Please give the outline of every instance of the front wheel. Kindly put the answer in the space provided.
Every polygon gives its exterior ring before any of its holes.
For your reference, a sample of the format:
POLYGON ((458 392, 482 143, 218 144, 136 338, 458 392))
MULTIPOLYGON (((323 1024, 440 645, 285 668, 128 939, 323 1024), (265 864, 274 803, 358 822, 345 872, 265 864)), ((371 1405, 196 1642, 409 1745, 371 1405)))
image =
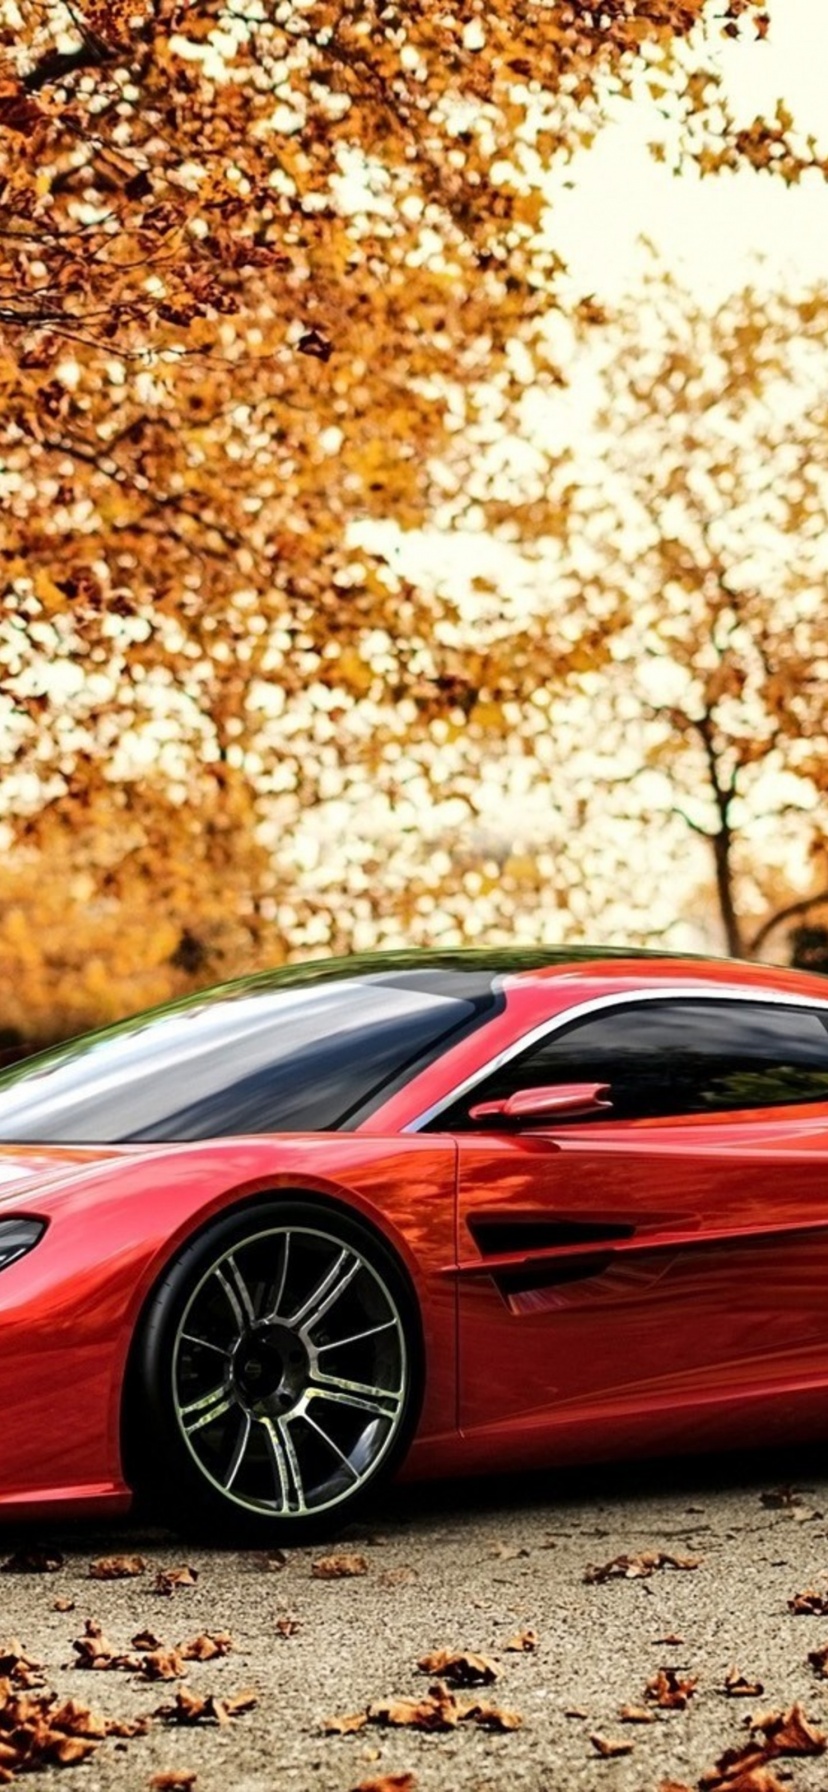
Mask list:
POLYGON ((357 1220, 309 1200, 266 1203, 225 1218, 183 1250, 157 1290, 142 1326, 134 1363, 140 1458, 152 1460, 154 1488, 174 1514, 217 1521, 223 1531, 282 1542, 315 1536, 353 1517, 367 1491, 399 1464, 416 1424, 421 1390, 421 1341, 416 1306, 407 1280, 387 1246, 357 1220))

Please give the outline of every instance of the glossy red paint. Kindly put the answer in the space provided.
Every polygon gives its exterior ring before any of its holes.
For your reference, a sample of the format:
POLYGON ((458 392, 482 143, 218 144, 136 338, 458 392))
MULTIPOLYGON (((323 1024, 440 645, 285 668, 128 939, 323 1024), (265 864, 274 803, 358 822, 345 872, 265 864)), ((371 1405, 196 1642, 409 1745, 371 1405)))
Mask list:
POLYGON ((508 977, 501 1011, 416 1076, 355 1132, 219 1140, 191 1145, 8 1149, 0 1155, 0 1217, 37 1216, 48 1231, 32 1252, 0 1271, 0 1512, 13 1515, 129 1508, 120 1444, 125 1369, 136 1324, 149 1295, 181 1246, 218 1214, 276 1191, 302 1191, 355 1211, 386 1239, 408 1271, 422 1317, 427 1373, 422 1421, 402 1473, 407 1477, 516 1468, 641 1452, 696 1449, 828 1434, 828 1103, 644 1121, 534 1118, 526 1132, 462 1132, 416 1131, 422 1116, 531 1030, 591 1003, 647 991, 741 995, 748 991, 827 1004, 828 985, 818 977, 726 962, 597 960, 508 977))

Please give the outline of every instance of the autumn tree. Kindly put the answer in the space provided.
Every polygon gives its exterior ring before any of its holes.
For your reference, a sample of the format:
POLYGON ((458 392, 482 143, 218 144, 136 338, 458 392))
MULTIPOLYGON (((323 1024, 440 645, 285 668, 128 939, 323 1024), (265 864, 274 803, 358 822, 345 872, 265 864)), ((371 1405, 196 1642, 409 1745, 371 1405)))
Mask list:
POLYGON ((472 621, 357 539, 360 524, 390 518, 408 532, 439 516, 532 543, 563 533, 570 499, 543 486, 507 497, 491 446, 521 432, 526 387, 553 392, 568 376, 550 347, 549 312, 565 310, 577 334, 601 329, 601 307, 568 287, 547 214, 550 176, 596 135, 609 103, 658 89, 660 108, 672 107, 674 151, 710 171, 748 164, 791 179, 820 160, 786 115, 745 125, 728 115, 714 58, 719 36, 765 36, 769 18, 759 0, 605 0, 604 5, 366 0, 72 0, 0 0, 0 285, 4 598, 0 642, 4 738, 12 761, 4 809, 26 878, 60 866, 102 927, 146 889, 181 961, 207 943, 218 966, 277 956, 291 934, 304 947, 331 942, 336 896, 325 919, 287 901, 299 830, 310 807, 376 780, 393 802, 403 750, 423 744, 416 776, 432 777, 436 728, 486 727, 487 705, 520 704, 605 653, 601 619, 559 629, 512 628, 494 603, 472 621))
POLYGON ((760 951, 777 921, 804 918, 826 890, 824 873, 807 882, 828 835, 828 652, 824 627, 828 528, 828 290, 789 294, 748 287, 709 310, 660 272, 641 299, 615 319, 604 374, 605 405, 599 423, 600 482, 583 479, 574 502, 572 526, 603 562, 599 580, 615 592, 624 620, 613 641, 604 694, 612 702, 622 743, 609 807, 645 828, 677 823, 691 830, 710 855, 723 938, 730 954, 760 951))

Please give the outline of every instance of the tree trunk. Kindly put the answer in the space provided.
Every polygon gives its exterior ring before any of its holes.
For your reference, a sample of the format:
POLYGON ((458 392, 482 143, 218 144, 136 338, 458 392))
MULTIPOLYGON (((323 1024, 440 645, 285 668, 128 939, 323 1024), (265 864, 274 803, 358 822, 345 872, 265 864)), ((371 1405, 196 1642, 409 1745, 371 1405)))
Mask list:
POLYGON ((745 945, 740 922, 734 901, 731 860, 732 834, 726 821, 711 839, 714 857, 718 905, 724 932, 728 957, 745 957, 745 945))

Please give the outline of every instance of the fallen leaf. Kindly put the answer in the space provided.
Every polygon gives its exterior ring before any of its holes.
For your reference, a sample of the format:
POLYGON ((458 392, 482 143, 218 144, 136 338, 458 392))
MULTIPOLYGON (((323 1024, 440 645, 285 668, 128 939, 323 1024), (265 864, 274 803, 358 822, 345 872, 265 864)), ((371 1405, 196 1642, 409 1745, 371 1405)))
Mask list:
POLYGON ((496 1541, 491 1547, 489 1553, 494 1558, 505 1561, 528 1557, 530 1553, 528 1548, 511 1545, 496 1541))
POLYGON ((343 1554, 318 1558, 311 1566, 312 1577, 326 1580, 352 1577, 364 1575, 368 1570, 368 1563, 364 1556, 355 1554, 343 1554))
POLYGON ((427 1695, 420 1700, 376 1701, 369 1706, 367 1715, 370 1722, 397 1727, 408 1727, 427 1731, 455 1729, 462 1715, 461 1709, 453 1695, 440 1681, 428 1689, 427 1695))
POLYGON ((627 1755, 633 1752, 633 1744, 625 1740, 604 1738, 598 1734, 593 1734, 589 1737, 591 1743, 601 1757, 609 1759, 627 1755))
POLYGON ((646 1708, 627 1704, 621 1707, 619 1711, 619 1721, 628 1723, 651 1724, 656 1721, 652 1711, 646 1708))
POLYGON ((763 1756, 754 1752, 748 1762, 749 1750, 732 1750, 733 1764, 723 1775, 716 1768, 703 1775, 699 1783, 704 1792, 787 1792, 787 1789, 766 1764, 763 1756), (739 1767, 737 1758, 742 1759, 743 1765, 739 1767))
POLYGON ((681 1677, 678 1669, 671 1667, 659 1669, 646 1685, 644 1697, 662 1709, 684 1710, 698 1685, 697 1677, 681 1677))
POLYGON ((442 1677, 452 1686, 463 1687, 490 1684, 499 1676, 498 1666, 486 1657, 466 1652, 453 1652, 442 1648, 427 1655, 418 1660, 418 1667, 421 1672, 442 1677))
POLYGON ((276 1633, 283 1638, 288 1638, 294 1636, 301 1628, 301 1621, 294 1617, 289 1615, 284 1615, 276 1619, 275 1624, 276 1633))
POLYGON ((222 1724, 254 1707, 258 1702, 258 1695, 254 1689, 245 1689, 241 1692, 228 1698, 218 1699, 212 1695, 205 1697, 198 1696, 185 1687, 177 1692, 174 1704, 157 1708, 155 1715, 177 1724, 186 1725, 213 1721, 222 1724))
POLYGON ((227 1631, 218 1633, 202 1633, 181 1645, 179 1652, 184 1661, 194 1660, 205 1661, 225 1656, 232 1650, 232 1636, 227 1631))
POLYGON ((149 1786, 157 1792, 186 1792, 197 1783, 197 1775, 195 1771, 179 1770, 174 1769, 157 1773, 149 1779, 149 1786))
POLYGON ((140 1665, 138 1657, 119 1654, 96 1620, 86 1619, 83 1636, 74 1640, 72 1646, 78 1658, 74 1665, 79 1669, 102 1671, 113 1669, 122 1669, 126 1671, 136 1671, 140 1665))
POLYGON ((52 1610, 61 1613, 68 1613, 74 1610, 76 1603, 74 1599, 67 1597, 58 1597, 53 1602, 52 1610))
POLYGON ((787 1602, 789 1611, 796 1615, 828 1615, 828 1594, 821 1594, 813 1589, 807 1589, 795 1595, 787 1602))
POLYGON ((160 1570, 156 1577, 153 1590, 163 1595, 172 1596, 176 1588, 194 1586, 198 1579, 198 1572, 189 1565, 160 1570))
POLYGON ((670 1634, 653 1640, 655 1646, 666 1646, 670 1647, 683 1645, 685 1639, 681 1636, 676 1634, 670 1634))
MULTIPOLYGON (((820 1648, 810 1651, 807 1659, 819 1677, 824 1679, 828 1678, 828 1643, 820 1648)), ((4 1671, 0 1660, 0 1674, 4 1671)))
POLYGON ((131 1639, 131 1647, 141 1651, 158 1649, 163 1647, 162 1640, 147 1628, 134 1635, 131 1639))
POLYGON ((588 1709, 580 1707, 567 1707, 564 1712, 565 1718, 578 1719, 586 1719, 589 1715, 588 1709))
MULTIPOLYGON (((17 1769, 32 1771, 49 1764, 72 1765, 87 1758, 104 1738, 120 1731, 119 1725, 74 1699, 59 1702, 53 1693, 45 1692, 13 1691, 7 1678, 0 1682, 0 1767, 3 1783, 9 1783, 17 1769)), ((135 1724, 145 1727, 145 1720, 135 1720, 135 1724)))
POLYGON ((40 1686, 43 1680, 43 1671, 40 1663, 27 1656, 18 1638, 13 1637, 0 1645, 0 1681, 7 1681, 11 1687, 28 1688, 40 1686))
POLYGON ((34 1546, 17 1549, 2 1565, 2 1573, 30 1573, 34 1574, 58 1572, 64 1565, 64 1558, 60 1551, 34 1546))
POLYGON ((89 1577, 98 1580, 111 1580, 136 1577, 146 1571, 147 1563, 144 1557, 136 1555, 130 1556, 123 1555, 100 1558, 89 1565, 89 1577))
POLYGON ((760 1697, 765 1689, 760 1681, 751 1681, 733 1666, 728 1671, 724 1683, 724 1692, 731 1697, 760 1697))
POLYGON ((367 1711, 353 1714, 332 1717, 323 1721, 321 1727, 324 1734, 349 1734, 363 1729, 369 1721, 367 1711))
POLYGON ((500 1731, 512 1731, 522 1726, 523 1720, 519 1713, 485 1702, 475 1702, 465 1706, 461 1711, 461 1721, 470 1721, 487 1730, 500 1731))
POLYGON ((402 1566, 398 1568, 387 1569, 381 1572, 377 1578, 377 1585, 383 1588, 390 1588, 413 1583, 419 1578, 414 1569, 408 1566, 402 1566))
POLYGON ((765 1736, 765 1751, 770 1754, 815 1755, 823 1753, 828 1743, 828 1737, 809 1722, 800 1703, 795 1703, 782 1713, 769 1713, 751 1720, 751 1728, 765 1736))
POLYGON ((662 1780, 657 1788, 657 1792, 692 1792, 692 1789, 685 1783, 681 1783, 670 1780, 662 1780))
POLYGON ((621 1554, 602 1566, 588 1565, 583 1577, 586 1584, 600 1584, 612 1578, 647 1578, 655 1572, 668 1567, 678 1570, 693 1570, 698 1568, 703 1558, 685 1558, 662 1552, 643 1552, 636 1555, 621 1554))
POLYGON ((409 1771, 397 1774, 386 1775, 361 1781, 353 1788, 351 1792, 412 1792, 417 1784, 417 1776, 409 1771))
POLYGON ((519 1632, 506 1641, 503 1645, 504 1652, 535 1652, 538 1647, 538 1636, 536 1631, 530 1628, 519 1632))
POLYGON ((169 1649, 159 1648, 145 1653, 140 1666, 140 1678, 152 1681, 167 1681, 185 1676, 187 1672, 186 1663, 181 1653, 175 1648, 169 1649))

